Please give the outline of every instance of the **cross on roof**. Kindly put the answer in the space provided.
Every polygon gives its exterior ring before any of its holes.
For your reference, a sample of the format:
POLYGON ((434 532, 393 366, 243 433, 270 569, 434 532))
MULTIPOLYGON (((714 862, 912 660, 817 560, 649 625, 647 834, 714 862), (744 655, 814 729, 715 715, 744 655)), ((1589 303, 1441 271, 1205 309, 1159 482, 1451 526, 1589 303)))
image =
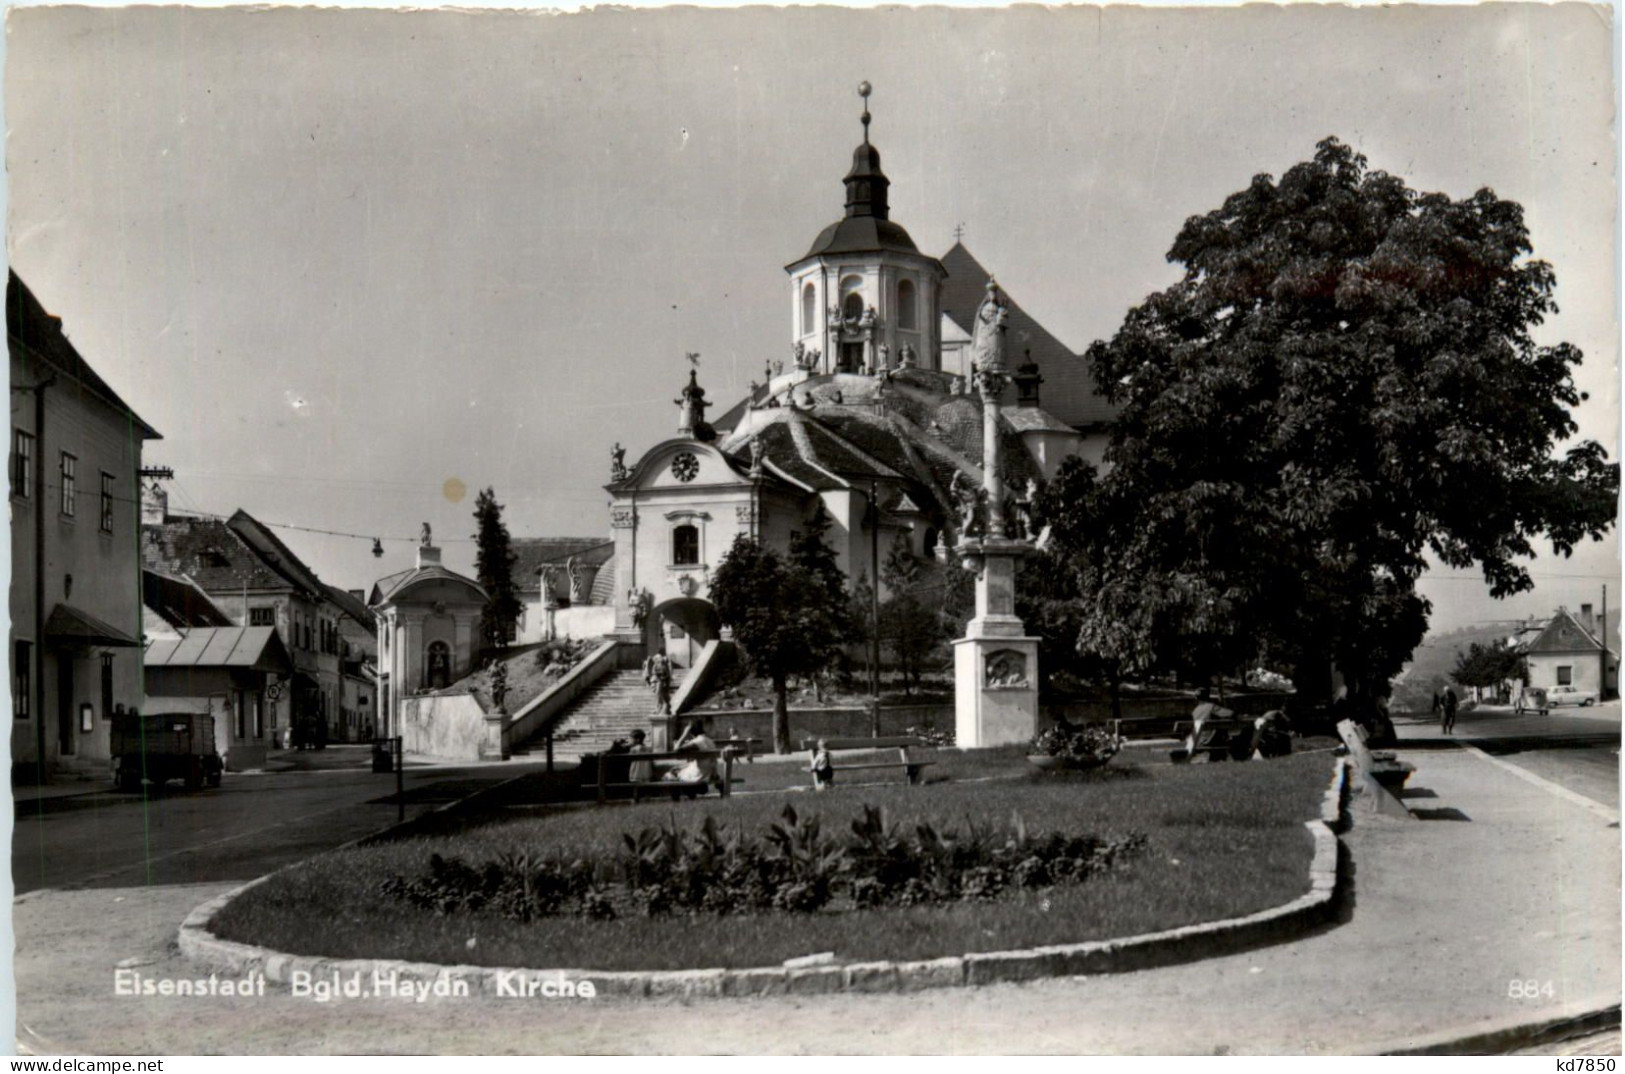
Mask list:
POLYGON ((965 230, 965 226, 962 223, 955 226, 953 230, 956 241, 957 242, 961 240, 965 230))

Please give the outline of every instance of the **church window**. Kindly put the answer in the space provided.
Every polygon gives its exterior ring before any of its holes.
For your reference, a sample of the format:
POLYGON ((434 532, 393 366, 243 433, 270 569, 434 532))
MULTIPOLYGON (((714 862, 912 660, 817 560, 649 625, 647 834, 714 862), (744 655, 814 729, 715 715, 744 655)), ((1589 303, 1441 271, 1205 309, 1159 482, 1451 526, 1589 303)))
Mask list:
POLYGON ((809 281, 804 285, 801 296, 801 331, 803 335, 814 333, 818 327, 816 291, 813 283, 809 281))
POLYGON ((897 297, 898 305, 897 318, 898 328, 905 330, 917 330, 916 294, 914 283, 908 279, 902 279, 898 285, 897 297))
POLYGON ((672 531, 673 565, 680 566, 698 565, 700 561, 699 529, 692 522, 676 526, 672 531))
POLYGON ((842 310, 843 318, 850 321, 856 321, 862 317, 865 307, 862 294, 856 290, 847 294, 843 302, 842 310))

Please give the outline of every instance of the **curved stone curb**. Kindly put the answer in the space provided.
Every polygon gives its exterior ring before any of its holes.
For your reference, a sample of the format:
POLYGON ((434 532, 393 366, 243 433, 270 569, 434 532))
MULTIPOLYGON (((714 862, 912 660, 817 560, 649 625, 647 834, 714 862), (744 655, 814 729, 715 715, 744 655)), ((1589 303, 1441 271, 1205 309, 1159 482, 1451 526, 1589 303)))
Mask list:
POLYGON ((1381 1049, 1381 1055, 1500 1055, 1519 1048, 1531 1048, 1621 1027, 1621 1006, 1617 1003, 1608 1007, 1587 1010, 1581 1009, 1532 1022, 1511 1021, 1469 1034, 1440 1034, 1381 1049))
POLYGON ((231 900, 270 878, 264 876, 196 907, 183 922, 178 937, 180 950, 187 957, 222 966, 236 976, 260 971, 268 980, 286 984, 296 972, 314 980, 359 974, 364 983, 408 984, 472 995, 510 998, 521 982, 592 982, 597 995, 686 999, 764 995, 910 991, 1052 977, 1126 972, 1157 966, 1194 961, 1291 937, 1334 918, 1340 889, 1339 843, 1333 828, 1343 823, 1348 765, 1339 762, 1323 802, 1321 819, 1304 822, 1315 840, 1308 893, 1286 903, 1253 914, 1127 938, 902 962, 878 961, 800 968, 774 967, 661 971, 601 971, 559 968, 545 970, 427 963, 368 958, 346 960, 282 953, 217 937, 208 929, 212 918, 231 900))

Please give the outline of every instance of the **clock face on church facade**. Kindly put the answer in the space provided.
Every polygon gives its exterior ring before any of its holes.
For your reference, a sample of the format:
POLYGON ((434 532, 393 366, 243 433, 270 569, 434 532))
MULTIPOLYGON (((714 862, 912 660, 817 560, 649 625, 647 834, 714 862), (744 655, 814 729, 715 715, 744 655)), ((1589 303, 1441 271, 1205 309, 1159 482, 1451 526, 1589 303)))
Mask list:
POLYGON ((689 452, 684 452, 677 455, 673 460, 671 468, 673 475, 680 481, 685 483, 694 480, 699 471, 699 464, 695 455, 689 452))

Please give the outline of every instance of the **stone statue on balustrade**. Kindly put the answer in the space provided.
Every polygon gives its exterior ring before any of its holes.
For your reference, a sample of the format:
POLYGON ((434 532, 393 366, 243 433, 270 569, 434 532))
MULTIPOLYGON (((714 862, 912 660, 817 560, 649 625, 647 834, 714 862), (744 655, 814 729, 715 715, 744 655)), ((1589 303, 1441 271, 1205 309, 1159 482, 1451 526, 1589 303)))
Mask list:
POLYGON ((494 659, 490 663, 490 691, 493 702, 493 711, 500 712, 505 712, 505 701, 508 690, 506 664, 494 659))
POLYGON ((611 449, 612 465, 612 481, 618 482, 624 480, 629 476, 629 472, 624 463, 626 451, 618 441, 611 449))
POLYGON ((652 594, 646 589, 633 589, 628 591, 628 603, 631 613, 633 626, 637 629, 641 630, 648 620, 653 604, 652 594))

